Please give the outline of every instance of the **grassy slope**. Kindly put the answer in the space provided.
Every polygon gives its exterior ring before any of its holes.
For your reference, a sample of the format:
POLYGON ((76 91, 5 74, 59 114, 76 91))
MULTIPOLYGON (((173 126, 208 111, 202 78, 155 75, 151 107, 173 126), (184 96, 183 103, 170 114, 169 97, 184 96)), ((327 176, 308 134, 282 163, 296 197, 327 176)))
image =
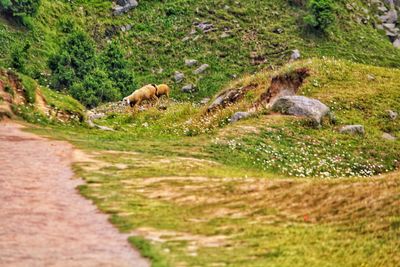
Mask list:
MULTIPOLYGON (((273 169, 265 168, 259 163, 253 164, 255 153, 241 153, 225 143, 233 140, 242 143, 250 142, 252 149, 264 142, 274 141, 286 153, 294 153, 302 143, 293 145, 285 139, 306 142, 308 151, 318 153, 318 159, 328 158, 338 151, 330 146, 333 141, 338 145, 340 153, 350 154, 344 161, 358 161, 360 152, 370 155, 372 160, 384 159, 393 164, 393 159, 399 159, 400 141, 385 142, 379 137, 383 130, 399 136, 399 121, 391 121, 384 115, 386 109, 399 110, 398 70, 361 65, 343 61, 314 59, 295 63, 277 72, 282 72, 300 66, 308 66, 313 73, 300 93, 319 98, 335 110, 339 123, 363 123, 368 131, 365 138, 341 135, 336 132, 336 127, 327 125, 320 129, 312 129, 297 119, 263 115, 231 125, 217 127, 234 111, 245 107, 267 86, 272 73, 262 73, 239 80, 233 84, 258 83, 259 90, 237 106, 217 114, 205 123, 199 115, 203 108, 187 104, 172 104, 167 111, 150 110, 133 116, 113 114, 97 123, 114 127, 117 131, 111 133, 77 127, 56 127, 36 129, 36 132, 67 140, 92 154, 98 162, 77 164, 74 170, 87 181, 87 185, 81 187, 81 192, 96 203, 101 210, 109 214, 113 223, 121 230, 139 236, 129 239, 154 261, 154 266, 385 266, 396 266, 398 261, 400 208, 399 172, 387 174, 379 178, 343 178, 339 179, 311 178, 289 178, 281 165, 273 169), (191 127, 203 128, 209 125, 210 131, 187 137, 188 119, 192 119, 191 127), (375 81, 369 81, 367 74, 375 76, 375 81), (281 131, 269 131, 275 127, 281 131), (215 149, 217 137, 219 148, 215 149)), ((304 168, 310 168, 318 164, 311 157, 303 160, 304 168)))
POLYGON ((296 48, 300 49, 305 57, 316 56, 333 56, 352 60, 363 63, 386 66, 400 66, 397 59, 400 55, 400 51, 393 48, 387 38, 368 25, 357 25, 354 13, 350 15, 342 3, 338 4, 339 23, 333 33, 329 33, 327 37, 311 35, 301 28, 301 18, 304 14, 301 9, 289 6, 286 0, 272 1, 245 1, 175 0, 166 2, 154 1, 142 1, 138 8, 121 17, 112 17, 110 12, 111 4, 109 0, 83 1, 74 1, 73 5, 60 1, 44 0, 37 19, 33 21, 34 31, 30 31, 10 25, 2 17, 0 25, 0 45, 4 48, 0 54, 0 61, 6 66, 10 48, 16 43, 22 43, 26 40, 32 42, 30 69, 44 71, 46 67, 46 58, 57 50, 57 46, 64 34, 60 33, 64 21, 71 21, 91 34, 98 43, 100 49, 105 43, 104 35, 107 28, 131 24, 133 29, 128 32, 117 34, 116 38, 123 42, 138 84, 167 82, 173 86, 175 98, 187 98, 179 92, 181 85, 173 84, 172 79, 174 71, 183 71, 186 75, 185 83, 196 83, 200 90, 192 97, 199 99, 213 94, 236 75, 250 73, 286 62, 291 50, 296 48), (186 58, 193 58, 212 66, 203 75, 197 76, 192 74, 193 69, 183 65, 186 58), (195 21, 214 23, 216 31, 205 34, 197 32, 190 36, 195 21), (265 58, 266 62, 260 65, 251 65, 250 53, 265 58), (219 37, 227 29, 231 35, 227 38, 219 37), (278 28, 285 29, 282 34, 273 33, 278 28), (190 37, 188 41, 181 41, 186 36, 190 37))

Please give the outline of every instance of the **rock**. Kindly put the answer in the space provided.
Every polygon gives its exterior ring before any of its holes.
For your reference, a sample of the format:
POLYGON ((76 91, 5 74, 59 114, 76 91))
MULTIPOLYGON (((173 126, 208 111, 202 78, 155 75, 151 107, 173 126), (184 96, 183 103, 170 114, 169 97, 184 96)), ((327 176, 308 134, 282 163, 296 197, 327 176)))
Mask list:
POLYGON ((388 110, 387 113, 390 119, 392 120, 396 120, 398 116, 398 113, 391 110, 388 110))
POLYGON ((95 127, 103 131, 114 131, 114 129, 110 128, 105 126, 95 125, 95 127))
POLYGON ((385 23, 384 22, 383 27, 389 30, 394 30, 396 26, 394 23, 385 23))
POLYGON ((368 81, 375 81, 376 79, 376 77, 374 75, 370 74, 368 74, 367 77, 368 81))
POLYGON ((174 75, 174 79, 176 83, 178 83, 182 82, 185 77, 185 75, 183 73, 179 72, 175 72, 174 75))
POLYGON ((396 48, 400 48, 400 38, 398 38, 393 42, 393 46, 396 48))
POLYGON ((292 56, 291 54, 290 60, 293 61, 300 59, 301 55, 299 50, 296 49, 292 51, 292 56))
POLYGON ((363 125, 346 125, 348 126, 343 126, 339 131, 340 133, 345 134, 354 134, 363 135, 365 134, 365 130, 363 125))
POLYGON ((194 59, 189 59, 185 60, 185 65, 189 67, 191 67, 198 64, 198 61, 194 59))
POLYGON ((203 73, 205 70, 209 68, 209 65, 207 64, 202 64, 201 66, 194 71, 193 70, 193 74, 197 75, 203 73))
POLYGON ((228 32, 223 32, 220 36, 221 39, 227 38, 231 36, 230 35, 228 32))
POLYGON ((92 121, 95 120, 100 119, 105 117, 107 115, 104 113, 97 113, 90 111, 88 111, 87 114, 88 120, 92 121))
POLYGON ((204 105, 208 103, 211 99, 209 98, 203 98, 200 102, 201 105, 204 105))
POLYGON ((196 22, 192 24, 195 25, 196 28, 200 30, 204 33, 211 32, 209 31, 214 31, 215 29, 213 24, 212 23, 204 22, 196 22))
POLYGON ((117 0, 117 7, 116 5, 113 9, 113 14, 116 16, 120 15, 129 11, 129 10, 138 6, 138 2, 135 0, 117 0))
POLYGON ((238 88, 234 88, 226 90, 220 93, 216 98, 209 106, 207 110, 209 112, 213 111, 219 108, 223 108, 234 103, 243 98, 245 94, 249 91, 256 89, 258 87, 254 84, 250 84, 250 85, 238 88))
POLYGON ((273 103, 272 107, 272 111, 273 111, 288 115, 300 116, 304 116, 308 118, 311 118, 316 125, 321 125, 322 121, 325 116, 331 117, 331 113, 329 108, 324 104, 318 100, 309 98, 302 96, 283 96, 278 99, 273 103))
POLYGON ((233 123, 234 123, 240 120, 250 117, 253 114, 249 112, 237 112, 230 118, 230 122, 233 123))
POLYGON ((398 139, 392 135, 388 133, 383 133, 382 136, 383 139, 391 141, 395 141, 398 139))
POLYGON ((277 34, 281 34, 284 33, 284 29, 280 28, 277 28, 272 31, 277 34))
POLYGON ((181 90, 182 92, 187 93, 194 93, 192 92, 196 91, 196 86, 192 84, 188 84, 188 85, 183 86, 181 90))

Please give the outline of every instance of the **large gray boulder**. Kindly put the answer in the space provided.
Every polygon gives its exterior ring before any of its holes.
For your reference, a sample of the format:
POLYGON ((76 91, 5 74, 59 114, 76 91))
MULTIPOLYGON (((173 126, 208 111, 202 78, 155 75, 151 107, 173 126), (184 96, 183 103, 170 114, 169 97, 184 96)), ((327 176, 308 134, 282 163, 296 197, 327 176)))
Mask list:
POLYGON ((330 108, 318 100, 309 98, 304 96, 283 96, 276 100, 271 107, 272 111, 281 113, 286 115, 301 116, 309 118, 313 120, 316 125, 321 125, 322 121, 325 116, 331 116, 330 108))
POLYGON ((345 134, 362 135, 366 134, 365 133, 365 129, 363 125, 346 125, 348 126, 343 126, 339 131, 340 133, 345 134))

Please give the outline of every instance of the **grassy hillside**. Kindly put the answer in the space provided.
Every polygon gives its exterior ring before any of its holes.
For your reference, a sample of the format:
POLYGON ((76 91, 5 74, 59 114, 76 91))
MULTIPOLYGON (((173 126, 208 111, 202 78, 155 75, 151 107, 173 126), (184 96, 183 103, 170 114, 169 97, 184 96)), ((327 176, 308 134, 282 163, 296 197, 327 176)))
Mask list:
POLYGON ((166 111, 155 108, 135 114, 113 113, 95 123, 115 128, 113 133, 78 127, 54 126, 33 130, 38 133, 69 141, 90 154, 81 163, 75 165, 75 171, 88 182, 80 188, 81 192, 96 203, 101 210, 109 214, 112 222, 121 230, 131 235, 130 241, 152 260, 154 266, 395 266, 399 260, 397 250, 399 246, 399 173, 393 171, 398 165, 400 141, 388 141, 381 138, 383 131, 400 136, 399 121, 388 119, 386 109, 399 110, 399 70, 358 64, 347 61, 327 59, 313 59, 293 63, 275 71, 258 73, 233 82, 230 86, 256 84, 257 89, 237 104, 208 116, 203 116, 206 107, 185 103, 163 103, 168 107, 166 111), (320 129, 311 128, 304 120, 262 112, 253 117, 234 124, 226 124, 227 120, 236 110, 245 110, 269 85, 271 76, 304 66, 311 70, 311 75, 301 89, 301 94, 318 98, 334 110, 338 121, 337 125, 326 124, 320 129), (337 129, 343 124, 362 123, 366 128, 365 137, 339 134, 337 129))
POLYGON ((58 46, 72 26, 81 27, 92 36, 100 51, 109 39, 115 38, 121 40, 130 63, 130 69, 134 72, 138 85, 165 82, 172 85, 174 97, 180 99, 192 98, 199 99, 213 94, 234 77, 268 68, 272 68, 288 61, 292 49, 299 49, 304 57, 327 56, 347 59, 367 64, 396 67, 399 63, 400 51, 394 48, 383 33, 373 29, 373 16, 366 25, 357 23, 357 19, 367 17, 362 8, 366 6, 363 1, 352 1, 359 8, 351 13, 345 8, 347 1, 337 1, 337 22, 326 35, 312 33, 305 28, 302 19, 305 13, 304 8, 289 5, 288 0, 268 1, 212 1, 174 0, 166 2, 154 1, 141 1, 137 8, 122 16, 114 17, 111 11, 111 2, 107 0, 85 1, 57 1, 43 0, 38 16, 34 19, 30 30, 16 25, 3 17, 0 24, 0 63, 8 67, 10 53, 15 45, 20 46, 29 41, 32 45, 29 55, 28 70, 32 76, 41 77, 42 83, 46 83, 45 78, 40 73, 47 71, 46 61, 49 56, 57 52, 58 46), (204 73, 198 76, 192 73, 196 67, 187 67, 184 63, 184 59, 194 59, 211 67, 204 73), (198 88, 197 93, 187 95, 180 92, 182 85, 194 83, 198 88), (194 23, 205 22, 213 24, 212 31, 205 33, 195 27, 194 23), (172 78, 175 71, 182 71, 187 76, 181 85, 174 83, 172 78), (131 29, 125 32, 120 30, 121 26, 131 25, 131 29))
POLYGON ((29 129, 46 137, 67 140, 86 153, 74 167, 74 171, 87 182, 78 189, 110 217, 110 221, 122 231, 128 233, 130 242, 157 266, 397 266, 399 261, 400 209, 399 181, 400 153, 400 120, 389 117, 388 109, 400 113, 400 50, 394 48, 382 31, 375 30, 373 11, 365 1, 335 0, 337 21, 325 33, 312 31, 304 25, 305 8, 289 4, 288 0, 253 0, 245 1, 223 0, 141 0, 137 8, 121 16, 111 16, 111 1, 107 0, 43 1, 38 14, 27 28, 2 15, 0 23, 0 66, 9 67, 13 50, 31 43, 24 75, 3 70, 0 76, 1 100, 3 105, 17 89, 10 78, 16 76, 21 86, 22 104, 11 100, 12 111, 29 122, 41 123, 29 129), (120 40, 138 85, 166 82, 173 88, 172 99, 164 100, 141 111, 133 112, 114 103, 97 108, 107 115, 93 122, 105 128, 88 128, 84 123, 66 123, 66 116, 74 121, 84 117, 84 107, 70 97, 48 89, 50 71, 47 66, 47 59, 55 53, 72 28, 80 28, 89 34, 100 52, 110 40, 120 40), (311 72, 298 93, 322 101, 336 114, 337 124, 326 123, 318 128, 310 127, 308 120, 276 114, 267 109, 260 110, 247 119, 234 123, 228 121, 236 111, 247 111, 267 88, 275 75, 289 73, 298 68, 306 68, 311 72), (222 90, 249 85, 253 87, 240 102, 208 114, 206 106, 197 103, 204 97, 212 97, 222 90), (365 135, 348 135, 339 133, 340 126, 361 123, 365 128, 365 135), (181 93, 181 86, 191 83, 196 84, 198 90, 191 94, 181 93), (293 49, 301 50, 302 60, 288 63, 293 49), (185 73, 185 80, 177 84, 173 78, 175 70, 185 73), (200 75, 192 73, 201 64, 209 64, 209 68, 200 75), (197 59, 199 64, 191 67, 185 65, 185 59, 197 59), (204 32, 195 26, 205 22, 212 31, 204 32), (351 2, 356 6, 351 13, 345 6, 351 2), (385 133, 395 140, 382 138, 385 133))

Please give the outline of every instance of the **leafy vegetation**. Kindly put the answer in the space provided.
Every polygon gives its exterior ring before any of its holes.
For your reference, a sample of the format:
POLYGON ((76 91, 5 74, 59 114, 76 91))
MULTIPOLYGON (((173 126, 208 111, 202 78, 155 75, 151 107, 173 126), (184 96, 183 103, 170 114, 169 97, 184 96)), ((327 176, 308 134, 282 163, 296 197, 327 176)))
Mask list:
MULTIPOLYGON (((50 56, 59 53, 65 39, 77 30, 84 31, 95 41, 96 50, 104 50, 109 41, 118 43, 126 61, 126 69, 125 73, 135 76, 135 88, 148 83, 168 83, 172 88, 172 97, 181 100, 199 100, 214 94, 239 75, 256 72, 266 68, 274 68, 287 62, 293 49, 299 49, 304 58, 327 56, 345 59, 367 64, 391 67, 399 66, 400 51, 394 48, 384 35, 372 27, 373 19, 367 25, 357 23, 357 17, 364 17, 361 7, 367 7, 363 1, 354 1, 361 8, 351 13, 345 8, 345 1, 336 2, 338 17, 334 32, 323 36, 311 34, 304 30, 302 18, 307 15, 307 8, 300 5, 290 5, 288 0, 265 1, 260 5, 260 1, 243 1, 236 3, 218 0, 209 5, 209 0, 193 1, 171 1, 164 3, 157 1, 142 1, 139 6, 126 15, 115 17, 111 14, 111 2, 106 0, 94 1, 75 1, 71 2, 43 0, 35 20, 33 30, 28 32, 14 27, 3 20, 0 26, 0 45, 4 48, 0 53, 0 64, 6 67, 10 66, 10 49, 17 42, 22 48, 26 42, 32 43, 27 69, 32 71, 32 76, 41 80, 42 74, 48 72, 46 62, 50 56), (196 66, 190 68, 184 64, 184 59, 195 59, 211 66, 203 75, 193 75, 196 66), (213 31, 204 33, 193 24, 197 22, 207 22, 213 25, 213 31), (196 84, 198 90, 192 94, 181 93, 182 86, 190 83, 196 84), (182 71, 186 77, 182 83, 175 83, 173 77, 175 71, 182 71), (127 25, 131 26, 131 30, 125 30, 127 25)), ((129 88, 119 83, 115 87, 124 94, 129 88)))
POLYGON ((59 90, 65 90, 87 107, 94 107, 101 103, 106 102, 119 100, 123 94, 134 91, 135 87, 133 77, 126 69, 126 61, 119 46, 115 43, 111 43, 105 50, 103 54, 99 55, 96 50, 94 42, 83 32, 77 31, 71 33, 64 42, 59 52, 51 57, 49 61, 49 66, 52 71, 52 85, 59 90))
POLYGON ((304 19, 307 24, 319 30, 325 31, 334 23, 336 18, 335 11, 335 6, 333 0, 309 0, 308 7, 310 14, 305 17, 304 19))
POLYGON ((366 24, 357 24, 357 18, 363 15, 364 1, 352 1, 360 7, 351 13, 345 7, 346 1, 310 0, 307 6, 304 0, 250 1, 203 0, 141 1, 137 8, 125 15, 117 17, 111 16, 111 1, 57 1, 43 0, 31 30, 19 28, 3 17, 0 21, 0 65, 21 69, 38 79, 42 86, 26 76, 21 76, 29 105, 13 105, 13 111, 25 120, 41 124, 30 130, 45 136, 69 141, 96 160, 74 164, 74 171, 87 182, 79 188, 81 193, 93 201, 120 230, 130 235, 129 241, 157 266, 396 266, 399 261, 399 176, 400 140, 383 140, 383 132, 400 138, 400 121, 389 119, 388 110, 400 111, 399 50, 395 49, 382 33, 372 27, 374 17, 366 24), (232 124, 229 119, 235 112, 250 109, 254 102, 269 85, 271 78, 277 74, 288 73, 300 67, 310 68, 311 75, 298 93, 321 100, 335 112, 338 125, 323 125, 320 129, 311 128, 304 119, 276 115, 264 110, 245 120, 232 124), (132 112, 111 104, 109 109, 101 103, 118 99, 144 83, 169 83, 173 89, 173 99, 146 105, 147 111, 132 112), (207 114, 206 107, 195 103, 203 97, 210 97, 222 89, 241 87, 254 83, 255 89, 247 93, 242 101, 225 109, 207 114), (99 105, 98 110, 114 110, 94 123, 111 128, 115 131, 102 131, 80 124, 54 123, 63 120, 64 114, 78 114, 75 121, 81 121, 84 116, 84 106, 65 93, 71 94, 89 108, 99 105), (349 124, 364 124, 366 131, 365 137, 339 134, 340 126, 349 124), (37 108, 39 92, 55 114, 44 114, 37 108), (299 49, 305 59, 287 64, 292 49, 299 49), (180 91, 182 84, 196 83, 198 91, 188 95, 180 91), (173 75, 176 70, 185 73, 184 83, 175 83, 173 75), (211 67, 200 75, 192 73, 203 62, 211 67), (186 65, 184 59, 197 59, 199 64, 192 67, 186 65), (212 30, 204 32, 198 23, 207 23, 212 30), (25 43, 32 44, 26 56, 22 54, 25 43), (312 30, 304 30, 304 15, 312 30), (58 88, 57 92, 45 86, 58 88))
POLYGON ((32 16, 36 15, 37 12, 41 2, 41 0, 1 0, 0 3, 0 10, 7 12, 9 12, 14 16, 19 17, 28 16, 32 16))

